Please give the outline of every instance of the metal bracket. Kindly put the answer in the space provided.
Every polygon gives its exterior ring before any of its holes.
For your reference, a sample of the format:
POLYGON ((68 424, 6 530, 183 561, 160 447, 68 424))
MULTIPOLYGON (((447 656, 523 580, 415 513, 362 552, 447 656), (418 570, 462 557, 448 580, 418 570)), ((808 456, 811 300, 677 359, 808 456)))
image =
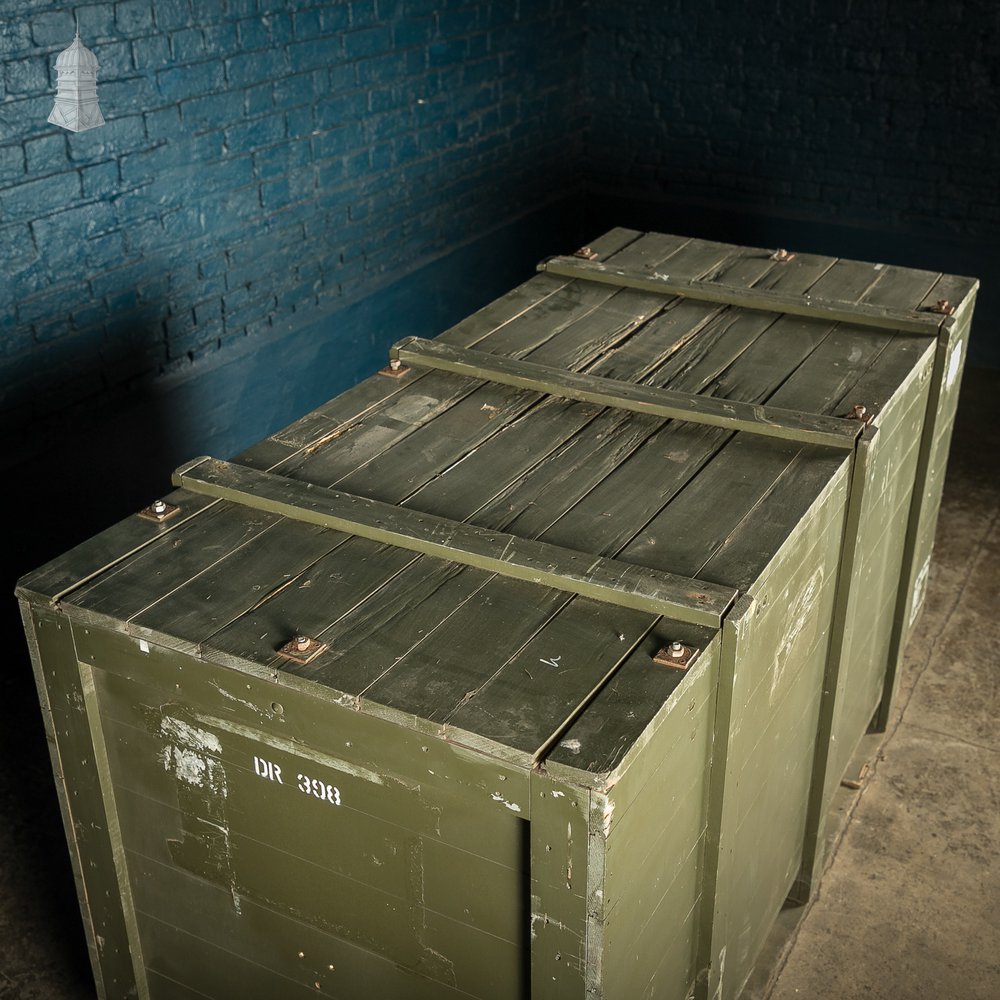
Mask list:
POLYGON ((573 255, 575 257, 587 260, 594 260, 598 258, 599 253, 588 246, 584 246, 575 251, 573 255))
POLYGON ((292 638, 277 650, 278 655, 300 664, 307 664, 329 648, 329 644, 320 642, 314 638, 302 635, 298 635, 292 638))
POLYGON ((855 404, 843 417, 847 419, 859 421, 866 427, 871 424, 876 414, 873 412, 869 413, 867 407, 862 404, 855 404))
POLYGON ((151 503, 150 505, 138 512, 138 516, 144 519, 157 523, 161 523, 165 521, 179 513, 180 507, 160 499, 151 503))
POLYGON ((692 664, 700 653, 700 649, 688 646, 678 641, 675 641, 660 649, 652 658, 654 663, 682 671, 686 671, 692 664))
POLYGON ((392 359, 387 366, 379 370, 378 374, 396 378, 401 378, 410 372, 410 368, 405 366, 397 359, 392 359))

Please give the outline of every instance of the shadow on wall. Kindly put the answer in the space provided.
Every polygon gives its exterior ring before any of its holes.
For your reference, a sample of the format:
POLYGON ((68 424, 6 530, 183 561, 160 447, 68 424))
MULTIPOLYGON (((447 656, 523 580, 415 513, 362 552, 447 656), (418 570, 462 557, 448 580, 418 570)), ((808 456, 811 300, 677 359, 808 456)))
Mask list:
MULTIPOLYGON (((0 869, 0 930, 7 918, 17 922, 10 934, 0 936, 0 996, 6 996, 4 975, 17 982, 41 982, 38 963, 43 961, 58 987, 32 995, 90 996, 90 974, 38 707, 12 591, 15 577, 49 560, 170 490, 170 472, 199 453, 228 457, 312 409, 382 366, 390 343, 409 335, 432 337, 529 276, 537 259, 574 248, 583 238, 578 201, 556 202, 386 285, 370 296, 292 329, 276 330, 270 339, 253 338, 204 358, 183 376, 141 381, 98 406, 79 405, 67 412, 61 402, 65 366, 47 372, 41 365, 28 391, 6 408, 0 429, 12 446, 5 458, 7 481, 8 566, 13 567, 0 617, 12 639, 13 661, 0 675, 0 703, 13 707, 0 731, 0 759, 25 762, 23 768, 0 772, 0 854, 18 862, 0 869), (67 982, 79 985, 79 993, 66 993, 67 982)), ((100 345, 81 343, 77 354, 66 359, 74 377, 92 386, 100 399, 102 373, 139 371, 162 338, 162 326, 111 328, 100 345)))

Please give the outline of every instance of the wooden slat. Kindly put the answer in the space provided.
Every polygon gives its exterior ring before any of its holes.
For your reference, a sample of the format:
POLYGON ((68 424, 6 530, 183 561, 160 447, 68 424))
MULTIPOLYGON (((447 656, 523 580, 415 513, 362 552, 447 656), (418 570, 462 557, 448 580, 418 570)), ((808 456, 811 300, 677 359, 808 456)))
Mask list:
POLYGON ((203 458, 176 471, 174 483, 196 492, 238 502, 247 506, 353 534, 534 583, 697 624, 718 625, 736 593, 730 588, 703 585, 698 581, 650 571, 587 554, 381 503, 215 460, 203 458))
POLYGON ((693 278, 675 278, 669 275, 651 274, 600 262, 558 257, 541 263, 538 268, 547 273, 607 284, 659 292, 673 296, 679 295, 742 307, 838 321, 935 337, 941 324, 937 314, 887 308, 860 303, 850 304, 828 300, 818 300, 803 296, 791 296, 761 288, 739 288, 693 278))
POLYGON ((773 408, 710 396, 677 392, 562 370, 550 366, 504 358, 497 359, 478 351, 457 349, 443 344, 419 338, 410 338, 393 346, 389 355, 405 365, 427 367, 497 382, 503 384, 644 414, 745 431, 764 436, 851 449, 859 431, 858 423, 841 419, 773 408))

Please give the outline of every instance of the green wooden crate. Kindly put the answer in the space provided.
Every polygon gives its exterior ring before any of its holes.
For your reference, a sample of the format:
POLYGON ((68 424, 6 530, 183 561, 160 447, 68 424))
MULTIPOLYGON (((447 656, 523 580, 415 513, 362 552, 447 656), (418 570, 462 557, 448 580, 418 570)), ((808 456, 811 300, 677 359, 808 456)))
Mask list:
POLYGON ((737 996, 784 899, 808 897, 822 864, 823 818, 852 752, 872 718, 885 723, 901 649, 919 610, 976 282, 933 273, 614 229, 582 254, 543 262, 538 275, 433 341, 400 340, 386 369, 229 462, 201 458, 176 471, 171 495, 19 582, 22 605, 99 993, 106 997, 669 998, 737 996))

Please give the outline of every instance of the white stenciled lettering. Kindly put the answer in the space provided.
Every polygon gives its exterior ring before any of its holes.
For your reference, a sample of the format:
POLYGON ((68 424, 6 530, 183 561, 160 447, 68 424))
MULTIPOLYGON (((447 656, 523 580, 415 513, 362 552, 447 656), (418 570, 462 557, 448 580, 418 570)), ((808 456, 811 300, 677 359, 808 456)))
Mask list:
POLYGON ((335 786, 304 774, 299 773, 297 777, 297 787, 299 791, 336 806, 341 805, 341 794, 339 789, 335 786))
POLYGON ((280 766, 254 755, 254 770, 257 775, 268 780, 283 784, 280 766))

